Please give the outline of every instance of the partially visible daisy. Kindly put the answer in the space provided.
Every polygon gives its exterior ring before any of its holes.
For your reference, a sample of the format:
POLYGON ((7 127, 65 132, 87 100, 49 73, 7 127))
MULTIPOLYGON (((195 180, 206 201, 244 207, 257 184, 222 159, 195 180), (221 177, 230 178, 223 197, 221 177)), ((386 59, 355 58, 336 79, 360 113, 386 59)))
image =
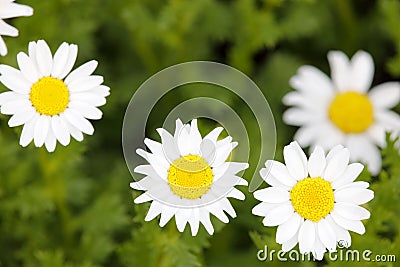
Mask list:
POLYGON ((264 217, 263 224, 267 226, 278 226, 276 237, 277 243, 282 244, 282 250, 287 252, 295 247, 298 242, 301 255, 312 252, 315 259, 322 260, 326 251, 336 251, 336 244, 340 241, 340 245, 349 247, 351 243, 350 230, 359 234, 364 234, 365 228, 361 221, 370 217, 369 211, 359 205, 366 203, 375 197, 373 191, 368 189, 369 183, 362 181, 354 182, 363 169, 363 165, 359 163, 349 164, 350 151, 339 145, 335 147, 325 156, 323 149, 317 146, 308 160, 297 142, 293 142, 284 148, 285 165, 277 161, 269 160, 265 164, 266 168, 261 169, 260 174, 265 181, 270 187, 254 192, 254 197, 262 202, 253 208, 252 213, 256 215, 264 217))
POLYGON ((30 6, 14 3, 15 0, 0 0, 0 55, 5 56, 8 51, 5 43, 2 36, 10 36, 14 37, 18 36, 18 30, 14 27, 6 23, 3 19, 13 18, 23 16, 30 16, 33 14, 33 10, 30 6))
POLYGON ((105 97, 109 95, 109 87, 102 85, 104 77, 92 75, 98 64, 95 60, 90 61, 71 72, 77 56, 78 49, 77 45, 64 43, 60 46, 53 57, 49 47, 45 41, 41 40, 37 42, 29 42, 29 56, 22 51, 16 56, 20 70, 6 65, 0 65, 0 82, 11 90, 0 94, 0 113, 12 116, 8 123, 10 127, 24 125, 20 139, 20 145, 25 147, 33 140, 36 147, 45 146, 50 153, 55 150, 57 141, 66 147, 70 142, 70 136, 79 141, 83 140, 83 132, 92 136, 94 129, 88 119, 98 119, 102 118, 102 113, 97 107, 104 105, 106 101, 105 97))
POLYGON ((214 230, 210 220, 210 213, 223 222, 228 224, 229 220, 224 211, 234 218, 236 214, 227 197, 231 197, 241 200, 245 198, 244 194, 233 186, 238 185, 247 185, 247 181, 235 175, 248 167, 248 163, 226 162, 229 156, 238 143, 232 141, 232 137, 229 136, 221 140, 217 139, 223 128, 218 126, 203 138, 198 130, 196 118, 189 124, 184 124, 178 119, 176 123, 176 128, 173 136, 162 128, 157 129, 161 139, 161 143, 146 138, 144 142, 151 152, 150 153, 138 148, 137 153, 148 161, 150 165, 141 165, 135 168, 136 172, 147 176, 137 182, 133 182, 129 185, 134 189, 146 191, 136 199, 134 203, 153 202, 144 220, 149 221, 161 214, 159 225, 163 227, 174 215, 177 228, 181 233, 188 222, 194 237, 197 233, 201 222, 209 234, 213 234, 214 230))
POLYGON ((372 174, 376 175, 381 170, 381 157, 378 147, 386 146, 385 137, 385 131, 400 131, 400 116, 390 110, 400 102, 400 82, 387 82, 373 88, 367 92, 371 85, 374 73, 374 64, 371 55, 363 51, 357 52, 350 61, 344 53, 337 51, 332 51, 327 54, 331 69, 331 80, 319 70, 311 66, 304 66, 299 69, 297 75, 291 78, 290 85, 298 91, 288 93, 283 99, 284 104, 296 106, 284 112, 283 120, 288 124, 302 127, 296 133, 294 138, 303 147, 320 145, 325 149, 329 149, 341 143, 351 151, 351 160, 356 161, 361 161, 367 164, 372 174))

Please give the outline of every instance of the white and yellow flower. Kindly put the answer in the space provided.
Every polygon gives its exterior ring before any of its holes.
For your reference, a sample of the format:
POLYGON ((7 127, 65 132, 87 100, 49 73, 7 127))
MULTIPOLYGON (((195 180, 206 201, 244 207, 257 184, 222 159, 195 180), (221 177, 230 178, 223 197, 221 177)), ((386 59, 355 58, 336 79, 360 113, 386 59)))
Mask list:
POLYGON ((334 252, 338 241, 343 245, 351 246, 351 238, 349 230, 363 235, 366 229, 361 221, 370 217, 369 211, 359 205, 366 203, 374 197, 374 192, 368 189, 369 183, 362 181, 354 182, 363 169, 363 165, 359 163, 349 164, 350 151, 339 145, 335 147, 325 156, 323 149, 318 145, 308 159, 296 141, 292 143, 284 148, 284 156, 285 164, 271 160, 266 161, 266 168, 261 169, 260 174, 264 180, 270 187, 254 192, 254 197, 262 202, 253 208, 252 213, 256 215, 264 217, 263 222, 264 226, 277 226, 276 239, 277 243, 282 244, 282 251, 289 251, 299 244, 300 253, 305 254, 312 252, 315 259, 321 260, 326 250, 334 252))
POLYGON ((14 3, 14 0, 0 0, 0 56, 4 56, 8 53, 7 47, 2 37, 3 36, 10 36, 14 37, 18 36, 18 30, 14 27, 6 23, 4 20, 5 19, 13 18, 23 16, 30 16, 33 14, 33 10, 30 6, 14 3))
POLYGON ((247 185, 247 181, 235 175, 239 172, 249 167, 247 163, 230 162, 226 161, 232 151, 238 144, 229 136, 221 140, 217 140, 223 128, 218 126, 203 138, 198 130, 196 118, 189 124, 184 124, 178 119, 176 123, 176 128, 173 136, 162 128, 157 129, 161 139, 161 143, 146 138, 144 141, 151 153, 138 148, 137 153, 148 161, 149 165, 141 165, 135 168, 136 172, 147 176, 137 182, 133 182, 129 185, 134 189, 145 191, 142 195, 135 199, 135 203, 141 203, 151 201, 151 206, 144 220, 149 221, 161 214, 159 223, 162 228, 174 215, 177 228, 181 233, 189 222, 192 235, 198 234, 199 224, 203 224, 209 234, 213 234, 214 230, 210 220, 210 213, 226 224, 230 221, 224 212, 235 218, 236 214, 228 199, 230 197, 243 200, 245 195, 233 186, 238 185, 247 185))
POLYGON ((385 131, 391 131, 396 132, 400 131, 400 116, 389 109, 397 105, 400 99, 400 82, 387 82, 373 88, 367 92, 371 85, 374 73, 374 64, 371 55, 363 51, 357 52, 350 61, 346 55, 338 51, 331 51, 328 55, 331 71, 332 80, 314 66, 304 66, 299 69, 297 74, 291 78, 290 85, 298 91, 288 93, 283 99, 284 104, 295 106, 284 113, 283 119, 288 124, 302 127, 296 133, 294 138, 303 147, 320 145, 325 149, 329 149, 341 143, 351 151, 351 159, 368 164, 368 169, 375 175, 381 170, 381 157, 378 147, 385 147, 385 131))
POLYGON ((105 97, 109 95, 109 88, 103 85, 103 76, 92 75, 98 64, 95 60, 90 61, 71 72, 77 57, 78 47, 73 44, 62 43, 53 57, 49 47, 45 41, 41 40, 37 42, 29 42, 29 55, 21 52, 16 56, 20 70, 6 65, 0 65, 0 82, 11 90, 0 94, 0 113, 12 116, 8 122, 9 127, 24 125, 20 139, 20 145, 25 147, 33 140, 36 147, 46 146, 47 150, 51 152, 55 150, 57 141, 66 147, 70 142, 70 136, 79 141, 83 140, 83 133, 93 135, 94 129, 88 119, 98 120, 102 117, 102 113, 97 107, 104 105, 106 101, 105 97))

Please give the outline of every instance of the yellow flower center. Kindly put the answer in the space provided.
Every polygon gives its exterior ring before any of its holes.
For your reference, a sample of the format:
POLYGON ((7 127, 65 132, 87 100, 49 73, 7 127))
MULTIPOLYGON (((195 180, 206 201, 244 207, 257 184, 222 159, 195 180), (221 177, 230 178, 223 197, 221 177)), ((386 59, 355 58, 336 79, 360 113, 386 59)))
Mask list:
POLYGON ((183 156, 173 161, 168 170, 168 181, 171 191, 176 195, 182 198, 191 199, 195 199, 199 198, 207 192, 211 187, 213 179, 213 173, 211 168, 208 164, 205 159, 198 155, 186 155, 188 156, 183 156))
POLYGON ((346 133, 360 133, 365 131, 374 121, 373 111, 373 107, 370 100, 366 95, 355 92, 350 91, 345 93, 337 94, 335 98, 332 102, 329 108, 329 117, 334 124, 341 130, 346 133))
POLYGON ((51 77, 44 77, 32 85, 30 93, 30 100, 33 106, 37 112, 43 115, 47 115, 51 116, 59 114, 63 112, 67 108, 69 101, 69 91, 66 85, 62 80, 51 77))
POLYGON ((333 210, 334 204, 334 194, 330 182, 323 179, 319 177, 315 178, 306 178, 300 181, 294 186, 290 192, 290 199, 295 211, 302 217, 311 221, 316 222, 323 218, 327 215, 333 210))

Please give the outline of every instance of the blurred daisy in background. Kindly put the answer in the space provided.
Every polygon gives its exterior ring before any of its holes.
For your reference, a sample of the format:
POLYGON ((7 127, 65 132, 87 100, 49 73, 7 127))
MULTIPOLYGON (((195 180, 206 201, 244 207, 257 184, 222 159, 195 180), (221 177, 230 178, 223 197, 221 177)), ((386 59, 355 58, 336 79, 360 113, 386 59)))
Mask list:
POLYGON ((292 143, 284 148, 284 156, 285 164, 271 160, 266 161, 266 168, 261 169, 260 174, 264 180, 270 187, 254 192, 254 197, 262 202, 253 208, 252 214, 264 217, 263 222, 264 226, 278 226, 276 236, 277 243, 282 244, 282 250, 287 252, 295 247, 298 242, 301 254, 313 253, 315 259, 322 260, 326 251, 336 251, 336 244, 340 241, 340 245, 349 247, 351 243, 350 230, 359 234, 364 234, 365 228, 361 221, 370 217, 369 211, 359 205, 366 203, 375 197, 373 191, 368 189, 369 183, 361 181, 354 182, 363 169, 363 165, 359 163, 349 164, 350 150, 339 145, 335 147, 325 156, 323 149, 317 145, 309 160, 296 142, 292 143))
POLYGON ((299 68, 298 72, 290 81, 290 85, 298 91, 288 93, 282 100, 287 105, 296 107, 288 109, 282 117, 287 124, 301 127, 296 133, 294 138, 303 147, 320 145, 325 149, 329 149, 341 143, 351 151, 351 160, 360 161, 367 164, 370 172, 375 175, 381 170, 381 156, 378 147, 384 147, 386 143, 385 138, 385 131, 396 132, 400 130, 400 116, 389 109, 397 105, 400 99, 400 84, 396 82, 387 82, 373 88, 368 92, 372 82, 374 73, 374 64, 371 55, 363 51, 357 52, 350 61, 344 53, 337 51, 328 52, 328 58, 331 69, 331 80, 326 75, 316 68, 311 66, 304 66, 299 68))
POLYGON ((97 107, 106 104, 105 97, 109 95, 109 88, 103 85, 103 76, 92 75, 98 63, 94 60, 88 62, 71 72, 77 57, 78 47, 73 44, 62 43, 53 57, 49 47, 45 41, 41 40, 37 42, 29 42, 29 55, 21 52, 16 56, 20 70, 6 65, 0 65, 0 82, 11 90, 0 94, 0 113, 12 116, 8 122, 9 127, 24 125, 20 139, 20 145, 25 147, 33 140, 36 147, 45 146, 49 152, 55 151, 57 141, 66 147, 70 142, 70 135, 78 141, 83 141, 83 133, 90 135, 95 131, 88 119, 96 120, 102 118, 102 113, 97 107))
POLYGON ((228 199, 230 197, 241 200, 245 198, 244 194, 233 186, 240 185, 247 185, 247 181, 237 176, 237 173, 248 168, 248 163, 226 162, 229 156, 238 143, 232 141, 232 137, 229 136, 221 140, 216 140, 224 128, 218 126, 203 138, 199 132, 196 119, 185 125, 178 119, 176 123, 176 128, 173 136, 163 128, 157 129, 161 139, 161 143, 148 139, 143 140, 152 153, 150 153, 138 148, 137 153, 148 161, 149 165, 141 165, 135 168, 136 172, 147 176, 137 182, 133 182, 129 185, 134 189, 146 191, 136 199, 134 203, 152 202, 144 220, 149 221, 161 214, 159 225, 163 227, 174 215, 177 228, 182 233, 188 222, 194 237, 198 232, 199 224, 203 224, 209 234, 213 234, 214 230, 210 220, 210 213, 226 224, 230 221, 224 212, 235 218, 236 214, 228 199))
POLYGON ((4 20, 5 19, 13 18, 23 16, 29 16, 33 15, 33 10, 30 6, 14 3, 14 0, 0 0, 0 55, 5 56, 8 51, 5 43, 2 36, 10 36, 14 37, 18 36, 18 30, 14 27, 6 23, 4 20))

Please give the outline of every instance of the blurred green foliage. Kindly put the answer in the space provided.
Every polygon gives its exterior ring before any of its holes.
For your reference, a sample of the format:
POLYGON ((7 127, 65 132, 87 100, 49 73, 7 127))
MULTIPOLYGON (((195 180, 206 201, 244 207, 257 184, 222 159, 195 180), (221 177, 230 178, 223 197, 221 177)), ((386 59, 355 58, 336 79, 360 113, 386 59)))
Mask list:
MULTIPOLYGON (((276 120, 278 139, 276 159, 282 160, 282 147, 292 139, 295 128, 284 125, 280 117, 285 107, 281 103, 282 96, 290 90, 288 80, 302 64, 310 64, 329 72, 326 53, 333 49, 343 50, 349 55, 362 48, 374 56, 376 67, 374 84, 400 78, 400 2, 393 0, 370 1, 324 0, 198 0, 194 1, 174 0, 52 0, 32 1, 22 0, 17 2, 31 5, 35 10, 34 16, 10 21, 21 31, 18 38, 5 37, 10 53, 0 60, 2 64, 16 65, 16 54, 20 51, 27 51, 28 41, 45 39, 54 50, 64 41, 80 45, 77 65, 94 58, 100 62, 97 73, 105 77, 105 83, 112 88, 104 110, 104 119, 94 122, 96 130, 94 136, 88 137, 81 143, 74 142, 67 147, 58 146, 54 153, 48 154, 44 149, 22 148, 17 144, 21 128, 12 129, 7 126, 7 116, 0 116, 0 266, 82 266, 284 266, 279 262, 259 262, 256 257, 257 249, 266 244, 272 249, 279 249, 274 237, 276 229, 263 227, 260 219, 251 215, 251 208, 257 203, 247 191, 245 202, 232 201, 239 216, 226 226, 214 219, 216 233, 210 238, 201 226, 199 236, 192 238, 187 228, 182 235, 176 230, 173 219, 165 228, 159 228, 156 221, 145 223, 144 218, 148 205, 133 205, 133 198, 140 194, 131 190, 128 185, 132 179, 123 159, 120 140, 124 110, 137 87, 154 73, 170 65, 191 60, 210 60, 228 64, 242 71, 254 79, 268 100, 276 120)), ((400 156, 391 141, 383 152, 384 168, 381 174, 371 179, 367 172, 360 178, 371 182, 376 197, 368 206, 372 215, 366 223, 367 233, 361 237, 354 233, 352 248, 369 249, 376 253, 400 255, 400 205, 400 156)), ((172 107, 167 101, 161 101, 148 123, 148 136, 158 139, 154 132, 172 107)), ((215 96, 232 105, 239 114, 246 114, 244 106, 228 94, 215 96)), ((344 263, 325 261, 292 263, 291 266, 342 266, 344 263)), ((202 93, 177 90, 171 98, 178 102, 202 93)), ((257 123, 244 117, 249 132, 257 131, 257 123)), ((374 262, 350 263, 355 266, 377 266, 374 262)), ((398 266, 394 263, 383 263, 379 266, 398 266)), ((209 128, 216 126, 209 122, 204 127, 209 128)))

